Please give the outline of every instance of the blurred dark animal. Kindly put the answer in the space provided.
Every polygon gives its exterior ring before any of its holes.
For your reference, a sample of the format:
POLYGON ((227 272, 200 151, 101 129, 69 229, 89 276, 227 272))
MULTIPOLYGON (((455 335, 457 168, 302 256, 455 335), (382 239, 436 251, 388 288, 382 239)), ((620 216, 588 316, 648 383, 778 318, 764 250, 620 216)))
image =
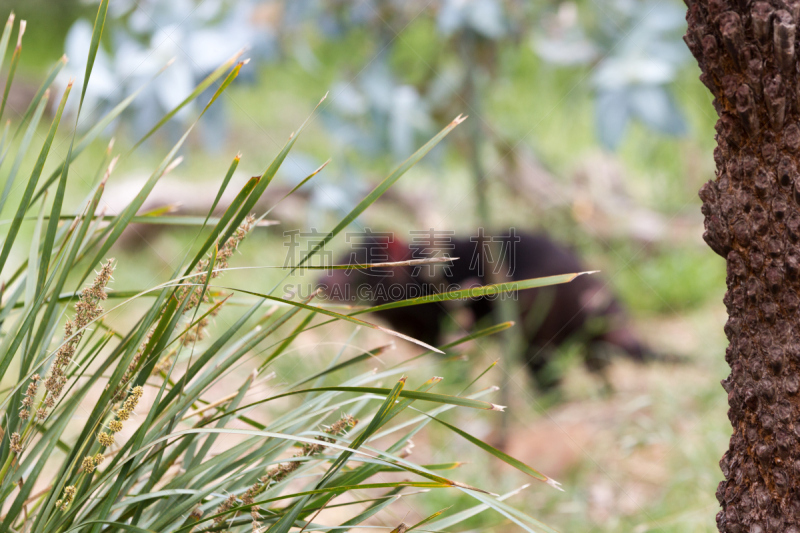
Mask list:
MULTIPOLYGON (((366 300, 373 304, 380 304, 425 294, 486 285, 494 272, 510 281, 580 272, 586 270, 573 252, 543 234, 510 234, 494 238, 495 257, 503 257, 502 261, 490 261, 491 255, 473 238, 455 238, 436 252, 460 259, 447 264, 340 270, 334 270, 319 281, 327 299, 351 303, 366 300)), ((590 371, 603 371, 610 356, 615 350, 641 362, 651 354, 630 330, 623 308, 608 290, 604 281, 598 275, 582 275, 569 283, 520 291, 516 295, 519 323, 527 343, 524 355, 525 362, 541 388, 546 389, 558 384, 558 377, 548 365, 552 361, 555 348, 572 341, 585 345, 585 361, 590 371)), ((440 302, 380 311, 375 314, 396 330, 434 346, 441 342, 443 322, 453 308, 440 302)), ((337 264, 367 264, 419 259, 412 245, 385 237, 367 237, 337 264)), ((495 300, 483 297, 463 303, 476 323, 489 317, 497 305, 495 300)), ((504 281, 494 274, 493 281, 504 281)))

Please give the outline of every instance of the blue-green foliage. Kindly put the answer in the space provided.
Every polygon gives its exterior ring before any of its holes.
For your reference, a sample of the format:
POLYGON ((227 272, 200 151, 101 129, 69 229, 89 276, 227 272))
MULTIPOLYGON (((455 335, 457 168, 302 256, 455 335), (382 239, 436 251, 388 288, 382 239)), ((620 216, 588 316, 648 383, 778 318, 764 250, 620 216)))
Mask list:
POLYGON ((590 2, 579 12, 562 6, 556 15, 552 16, 548 36, 536 40, 536 49, 542 57, 556 64, 571 65, 596 64, 592 78, 596 96, 596 122, 598 138, 606 147, 615 148, 619 145, 631 119, 637 119, 655 131, 679 136, 686 132, 685 120, 670 91, 670 86, 676 79, 679 70, 689 56, 680 36, 685 32, 684 9, 679 4, 664 0, 637 2, 625 0, 608 0, 596 3, 590 2), (583 22, 593 17, 594 22, 583 22))
MULTIPOLYGON (((563 1, 553 9, 546 5, 505 0, 435 0, 420 8, 417 4, 386 0, 327 2, 319 0, 276 0, 272 2, 209 0, 143 1, 122 0, 111 6, 109 16, 116 33, 99 54, 94 86, 87 96, 92 108, 112 105, 156 74, 172 58, 174 62, 140 99, 132 116, 134 128, 141 129, 187 95, 191 87, 221 61, 246 46, 250 57, 257 61, 291 60, 307 70, 320 65, 313 46, 320 40, 339 40, 355 33, 367 33, 374 50, 356 72, 344 73, 332 90, 336 97, 325 110, 325 123, 345 145, 370 155, 389 153, 396 158, 441 125, 440 115, 454 100, 462 97, 465 75, 470 68, 480 68, 486 86, 503 82, 504 73, 494 67, 496 52, 532 45, 542 58, 559 66, 593 65, 597 137, 604 146, 615 149, 634 118, 657 131, 678 136, 686 132, 686 124, 669 88, 688 55, 680 38, 685 26, 682 6, 668 0, 604 0, 580 5, 563 1), (414 81, 390 59, 406 43, 405 30, 425 19, 433 21, 429 28, 437 43, 436 57, 417 57, 425 72, 414 81)), ((90 33, 90 22, 80 19, 69 32, 66 44, 67 55, 77 58, 90 33)), ((208 145, 214 146, 224 133, 223 113, 217 113, 206 128, 208 145)), ((83 67, 78 59, 62 76, 79 75, 83 67)), ((190 117, 190 109, 177 118, 190 117)))

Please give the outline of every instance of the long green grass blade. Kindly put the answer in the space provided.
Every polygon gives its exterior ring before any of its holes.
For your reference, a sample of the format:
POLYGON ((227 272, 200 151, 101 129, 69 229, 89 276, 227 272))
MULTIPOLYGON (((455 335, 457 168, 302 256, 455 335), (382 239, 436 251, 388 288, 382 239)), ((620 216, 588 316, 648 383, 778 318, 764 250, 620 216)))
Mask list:
MULTIPOLYGON (((481 504, 451 515, 445 518, 440 519, 428 524, 428 529, 434 531, 441 531, 458 524, 491 508, 486 504, 481 504)), ((496 500, 501 502, 517 494, 529 486, 528 484, 520 488, 497 497, 496 500)))
POLYGON ((297 267, 304 265, 311 257, 321 250, 339 233, 348 226, 392 186, 395 182, 421 159, 459 124, 467 118, 459 116, 406 160, 369 193, 353 210, 340 221, 338 225, 310 250, 298 264, 297 267))
MULTIPOLYGON (((312 111, 312 115, 307 118, 296 132, 292 134, 290 138, 264 172, 252 192, 247 198, 238 212, 233 219, 225 232, 219 240, 219 243, 224 243, 233 233, 239 226, 246 216, 250 214, 281 166, 290 151, 293 147, 300 134, 306 127, 310 123, 311 119, 321 103, 326 99, 327 95, 323 98, 312 111)), ((317 174, 322 167, 311 174, 310 178, 317 174)))
POLYGON ((292 333, 292 334, 285 338, 277 348, 268 356, 264 360, 259 367, 258 371, 260 372, 270 364, 274 360, 281 355, 296 338, 301 333, 305 330, 309 323, 313 320, 315 313, 309 313, 295 328, 292 333))
POLYGON ((2 194, 0 197, 0 211, 1 213, 11 192, 20 167, 27 153, 40 120, 47 105, 47 98, 42 99, 37 107, 32 120, 28 127, 19 147, 10 172, 6 179, 2 194))
MULTIPOLYGON (((10 120, 8 120, 3 127, 3 131, 0 137, 0 154, 4 154, 5 152, 6 143, 8 139, 8 135, 10 127, 10 120)), ((0 164, 2 161, 2 155, 0 155, 0 164)))
POLYGON ((152 530, 139 527, 119 522, 107 520, 88 520, 86 521, 82 521, 79 525, 66 530, 65 533, 82 529, 88 525, 92 525, 99 526, 105 524, 113 527, 110 529, 119 529, 127 531, 131 531, 137 533, 159 533, 152 530))
MULTIPOLYGON (((21 53, 22 47, 22 38, 25 31, 26 21, 21 20, 19 26, 17 44, 13 53, 11 63, 8 74, 2 99, 0 102, 0 121, 2 119, 10 91, 21 53)), ((5 46, 2 46, 4 54, 7 44, 7 38, 6 40, 5 46)), ((8 20, 13 24, 13 17, 8 20)))
MULTIPOLYGON (((346 315, 351 317, 366 313, 375 312, 393 308, 417 305, 424 303, 445 301, 468 298, 475 298, 488 295, 511 292, 569 282, 581 275, 594 273, 590 272, 555 276, 517 281, 453 291, 382 304, 354 311, 346 315)), ((479 336, 493 334, 513 326, 513 322, 504 322, 484 331, 479 336)), ((478 337, 466 336, 457 343, 446 345, 433 351, 443 354, 442 350, 478 337)), ((334 319, 314 325, 310 329, 317 328, 334 322, 334 319)))
POLYGON ((259 297, 264 299, 274 301, 286 305, 300 308, 312 311, 361 326, 380 331, 415 344, 432 351, 442 353, 436 348, 409 336, 375 324, 354 318, 350 315, 344 315, 324 308, 273 296, 237 288, 225 287, 216 287, 221 289, 234 291, 259 297))
POLYGON ((408 532, 418 529, 422 526, 429 523, 433 521, 451 508, 449 507, 441 510, 434 513, 420 521, 414 524, 407 529, 408 532))
POLYGON ((31 239, 30 246, 28 264, 28 271, 26 277, 26 287, 25 300, 30 306, 34 302, 36 295, 35 291, 36 287, 35 283, 38 276, 38 270, 39 266, 38 257, 38 248, 41 236, 44 219, 45 206, 43 201, 40 211, 39 218, 36 225, 31 239))
MULTIPOLYGON (((0 272, 4 267, 23 220, 25 213, 28 209, 37 184, 42 172, 47 158, 67 100, 72 85, 68 85, 63 95, 49 132, 30 177, 26 189, 20 202, 16 213, 12 222, 0 253, 0 272)), ((2 201, 0 201, 0 212, 2 209, 2 201)), ((46 97, 42 102, 46 102, 46 97)))
MULTIPOLYGON (((67 58, 63 55, 54 65, 50 70, 31 101, 22 117, 19 121, 11 140, 15 140, 23 130, 28 121, 38 107, 41 100, 54 82, 56 78, 67 62, 67 58)), ((2 143, 4 148, 0 155, 0 167, 2 167, 11 145, 11 141, 6 144, 2 143)), ((6 128, 9 125, 7 122, 6 128)))
MULTIPOLYGON (((407 472, 416 474, 432 481, 446 486, 461 487, 467 487, 462 484, 410 466, 404 461, 392 463, 375 456, 370 453, 359 451, 356 446, 368 438, 369 433, 365 431, 368 436, 358 439, 348 446, 296 435, 291 435, 267 431, 249 430, 226 428, 219 429, 211 428, 197 428, 180 430, 152 440, 146 444, 132 452, 123 460, 111 465, 100 476, 99 481, 105 481, 119 478, 126 465, 136 460, 140 456, 164 442, 171 441, 195 434, 224 434, 265 437, 309 444, 321 444, 329 448, 348 453, 348 457, 356 454, 375 461, 380 466, 398 466, 407 472)), ((380 410, 377 416, 385 412, 392 406, 384 401, 384 409, 380 410)), ((379 425, 379 421, 374 424, 379 425)))
MULTIPOLYGON (((119 117, 148 86, 150 82, 144 84, 114 107, 103 117, 92 125, 90 129, 83 135, 75 146, 69 157, 71 162, 75 160, 81 153, 105 131, 110 124, 119 117)), ((55 170, 45 181, 35 195, 33 201, 35 202, 58 178, 60 174, 59 170, 55 170)), ((56 65, 51 73, 48 77, 48 80, 53 79, 66 62, 66 58, 62 58, 56 65)), ((160 75, 163 71, 163 69, 155 74, 154 79, 160 75)))
MULTIPOLYGON (((188 216, 176 215, 159 216, 155 215, 144 214, 134 216, 131 220, 131 224, 160 225, 181 227, 180 226, 192 227, 195 226, 200 226, 201 228, 209 223, 214 224, 218 223, 221 219, 217 217, 188 216)), ((112 221, 116 218, 116 215, 96 215, 90 218, 96 221, 103 221, 107 222, 112 221)), ((259 227, 266 227, 278 225, 279 221, 267 220, 261 220, 254 226, 259 227)), ((69 214, 61 214, 60 220, 71 220, 81 215, 69 214)), ((22 216, 22 222, 33 221, 39 217, 33 216, 22 216)), ((0 226, 7 225, 13 223, 14 219, 9 219, 0 221, 0 226)), ((45 216, 45 220, 49 220, 49 216, 45 216)), ((282 267, 273 267, 276 268, 284 268, 282 267)))
MULTIPOLYGON (((239 51, 216 69, 210 74, 182 101, 174 108, 161 118, 133 147, 130 152, 135 150, 165 124, 177 114, 180 110, 193 101, 230 69, 237 64, 243 52, 239 51)), ((206 108, 211 105, 211 101, 206 108)), ((228 85, 225 85, 222 90, 228 85)))
POLYGON ((482 502, 520 527, 524 530, 530 533, 559 533, 558 531, 535 519, 517 510, 501 501, 497 498, 487 495, 465 490, 472 497, 482 502))
POLYGON ((339 531, 350 531, 349 526, 357 526, 399 500, 401 496, 397 495, 386 499, 383 501, 379 501, 354 517, 341 524, 336 530, 339 531))
MULTIPOLYGON (((423 482, 402 481, 398 482, 376 483, 350 486, 329 487, 299 492, 258 501, 250 505, 243 505, 232 508, 230 512, 242 511, 246 511, 254 505, 260 505, 291 498, 316 495, 321 494, 335 494, 347 492, 353 490, 364 489, 368 490, 375 489, 405 487, 414 487, 427 489, 436 488, 445 488, 453 486, 446 483, 432 482, 423 482)), ((203 517, 199 523, 205 522, 229 513, 222 513, 203 517)), ((190 526, 186 526, 176 530, 175 533, 189 529, 197 524, 190 526)))
MULTIPOLYGON (((348 450, 341 453, 330 467, 321 480, 316 484, 315 489, 325 488, 329 482, 346 463, 356 450, 375 432, 382 426, 384 417, 390 412, 405 384, 405 378, 401 378, 387 395, 385 400, 368 426, 351 445, 352 451, 348 450)), ((293 505, 289 512, 285 515, 273 526, 267 530, 275 533, 288 533, 305 505, 311 499, 309 494, 293 505)))
MULTIPOLYGON (((405 386, 406 378, 402 377, 388 393, 385 400, 377 412, 368 426, 357 438, 351 445, 352 450, 356 450, 370 438, 376 431, 382 427, 401 395, 405 386)), ((318 488, 324 487, 343 466, 352 455, 353 452, 348 451, 341 454, 317 485, 318 488)))
POLYGON ((84 75, 83 84, 79 105, 78 115, 83 104, 86 91, 97 54, 99 48, 102 35, 105 24, 106 15, 108 10, 108 0, 101 0, 96 17, 93 29, 88 57, 84 75))
POLYGON ((464 431, 436 417, 430 416, 430 418, 487 452, 520 471, 536 479, 547 483, 557 488, 559 484, 550 478, 528 466, 523 463, 464 431))
POLYGON ((15 14, 11 12, 8 18, 3 31, 2 36, 0 36, 0 68, 1 70, 5 59, 7 51, 8 45, 13 27, 15 19, 15 14))
MULTIPOLYGON (((238 64, 228 75, 226 79, 228 83, 224 83, 220 90, 216 92, 209 103, 169 152, 158 167, 151 175, 141 190, 125 209, 110 225, 113 229, 108 237, 101 246, 95 255, 95 259, 89 264, 96 264, 119 238, 143 204, 157 182, 165 173, 172 163, 177 153, 208 108, 219 96, 224 89, 238 74, 241 64, 238 64)), ((88 275, 90 270, 87 270, 81 278, 85 279, 88 275)))
POLYGON ((363 361, 379 357, 387 351, 394 348, 393 343, 370 350, 345 361, 332 366, 322 371, 313 374, 297 382, 289 387, 291 389, 315 380, 363 361))
MULTIPOLYGON (((201 246, 192 261, 190 261, 185 270, 183 275, 190 275, 197 264, 213 245, 217 241, 217 237, 228 225, 246 199, 251 194, 261 178, 259 177, 251 177, 243 187, 226 210, 222 217, 220 217, 211 233, 206 240, 201 246)), ((220 240, 218 242, 224 243, 224 241, 220 240)))
POLYGON ((475 298, 553 285, 570 282, 579 276, 593 273, 591 272, 576 273, 529 279, 502 283, 452 291, 403 300, 375 306, 349 314, 353 316, 369 312, 374 312, 403 307, 418 305, 426 303, 475 298))
POLYGON ((68 151, 63 166, 51 210, 50 218, 44 242, 39 279, 37 286, 37 293, 41 293, 44 288, 45 279, 49 268, 50 257, 55 238, 66 189, 69 167, 72 157, 72 153, 77 133, 79 119, 92 70, 100 44, 108 8, 108 0, 101 0, 94 24, 80 98, 75 120, 75 126, 68 151))
MULTIPOLYGON (((454 405, 464 407, 483 410, 502 411, 505 407, 488 402, 466 398, 420 391, 401 390, 400 397, 414 400, 427 401, 435 403, 454 405)), ((227 414, 250 408, 254 406, 294 395, 318 392, 343 392, 380 395, 385 396, 392 393, 390 389, 379 387, 363 387, 331 386, 291 391, 272 396, 246 405, 228 413, 227 414)), ((206 422, 212 422, 221 417, 216 417, 206 422)))
POLYGON ((237 154, 237 155, 232 162, 218 190, 217 194, 212 203, 203 225, 209 222, 213 213, 217 206, 221 198, 228 186, 233 175, 239 164, 241 158, 241 154, 237 154))

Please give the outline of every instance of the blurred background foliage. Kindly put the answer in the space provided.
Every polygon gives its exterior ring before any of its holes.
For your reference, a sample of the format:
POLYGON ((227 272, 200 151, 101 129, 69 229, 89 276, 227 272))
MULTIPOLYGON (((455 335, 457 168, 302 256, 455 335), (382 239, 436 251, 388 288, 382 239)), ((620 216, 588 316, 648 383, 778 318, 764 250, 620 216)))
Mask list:
MULTIPOLYGON (((564 360, 570 376, 561 403, 554 406, 528 392, 520 395, 512 412, 520 432, 516 452, 565 483, 566 496, 536 495, 526 501, 545 522, 568 531, 713 531, 716 503, 713 494, 720 476, 716 463, 727 443, 726 401, 717 381, 725 376, 723 322, 724 263, 704 246, 697 189, 713 176, 714 110, 682 40, 685 7, 677 0, 588 0, 566 1, 479 0, 114 0, 83 114, 97 117, 157 75, 131 110, 130 132, 113 123, 107 133, 123 145, 147 131, 156 119, 182 99, 216 65, 246 45, 251 61, 236 83, 204 119, 173 178, 198 184, 196 196, 210 204, 215 190, 201 185, 222 175, 230 155, 243 151, 241 176, 255 174, 273 157, 283 139, 327 90, 329 95, 305 140, 282 168, 279 180, 289 188, 330 157, 334 159, 304 199, 280 217, 306 227, 324 228, 351 208, 387 169, 461 112, 471 118, 357 224, 393 231, 434 227, 472 233, 481 224, 544 230, 581 251, 588 268, 599 269, 628 306, 639 331, 659 350, 685 359, 678 367, 616 365, 612 380, 617 393, 609 398, 599 393, 566 347, 564 360)), ((6 0, 2 3, 30 22, 17 86, 27 81, 32 92, 53 61, 65 52, 71 59, 62 79, 82 78, 81 52, 87 47, 95 5, 77 0, 6 0)), ((161 148, 194 114, 188 108, 136 155, 141 166, 123 168, 116 199, 110 185, 110 209, 126 203, 125 178, 133 183, 162 156, 161 148)), ((176 230, 145 238, 158 251, 182 249, 186 235, 176 230)), ((166 193, 163 204, 179 203, 189 212, 197 199, 166 193)), ((150 280, 165 263, 143 264, 139 276, 150 280)), ((276 231, 254 237, 279 242, 283 237, 276 231)), ((261 264, 282 264, 283 257, 263 256, 261 264)), ((531 390, 520 371, 518 389, 531 390)))

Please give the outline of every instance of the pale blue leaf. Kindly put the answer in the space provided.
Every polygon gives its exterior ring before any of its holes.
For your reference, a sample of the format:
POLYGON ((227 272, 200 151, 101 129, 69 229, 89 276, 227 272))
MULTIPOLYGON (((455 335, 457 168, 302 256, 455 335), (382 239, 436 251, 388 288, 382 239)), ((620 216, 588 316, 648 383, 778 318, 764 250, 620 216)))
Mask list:
POLYGON ((658 131, 669 134, 676 135, 684 134, 686 130, 685 123, 678 107, 665 87, 661 86, 642 86, 632 88, 629 92, 630 109, 633 115, 648 126, 658 131))
POLYGON ((507 26, 501 3, 497 0, 467 0, 465 8, 467 9, 466 18, 471 28, 484 37, 491 39, 498 39, 504 36, 507 31, 507 26))
POLYGON ((599 139, 606 148, 615 149, 621 141, 625 133, 630 116, 630 112, 628 104, 628 94, 625 89, 609 91, 602 90, 598 92, 595 104, 596 126, 599 139))

